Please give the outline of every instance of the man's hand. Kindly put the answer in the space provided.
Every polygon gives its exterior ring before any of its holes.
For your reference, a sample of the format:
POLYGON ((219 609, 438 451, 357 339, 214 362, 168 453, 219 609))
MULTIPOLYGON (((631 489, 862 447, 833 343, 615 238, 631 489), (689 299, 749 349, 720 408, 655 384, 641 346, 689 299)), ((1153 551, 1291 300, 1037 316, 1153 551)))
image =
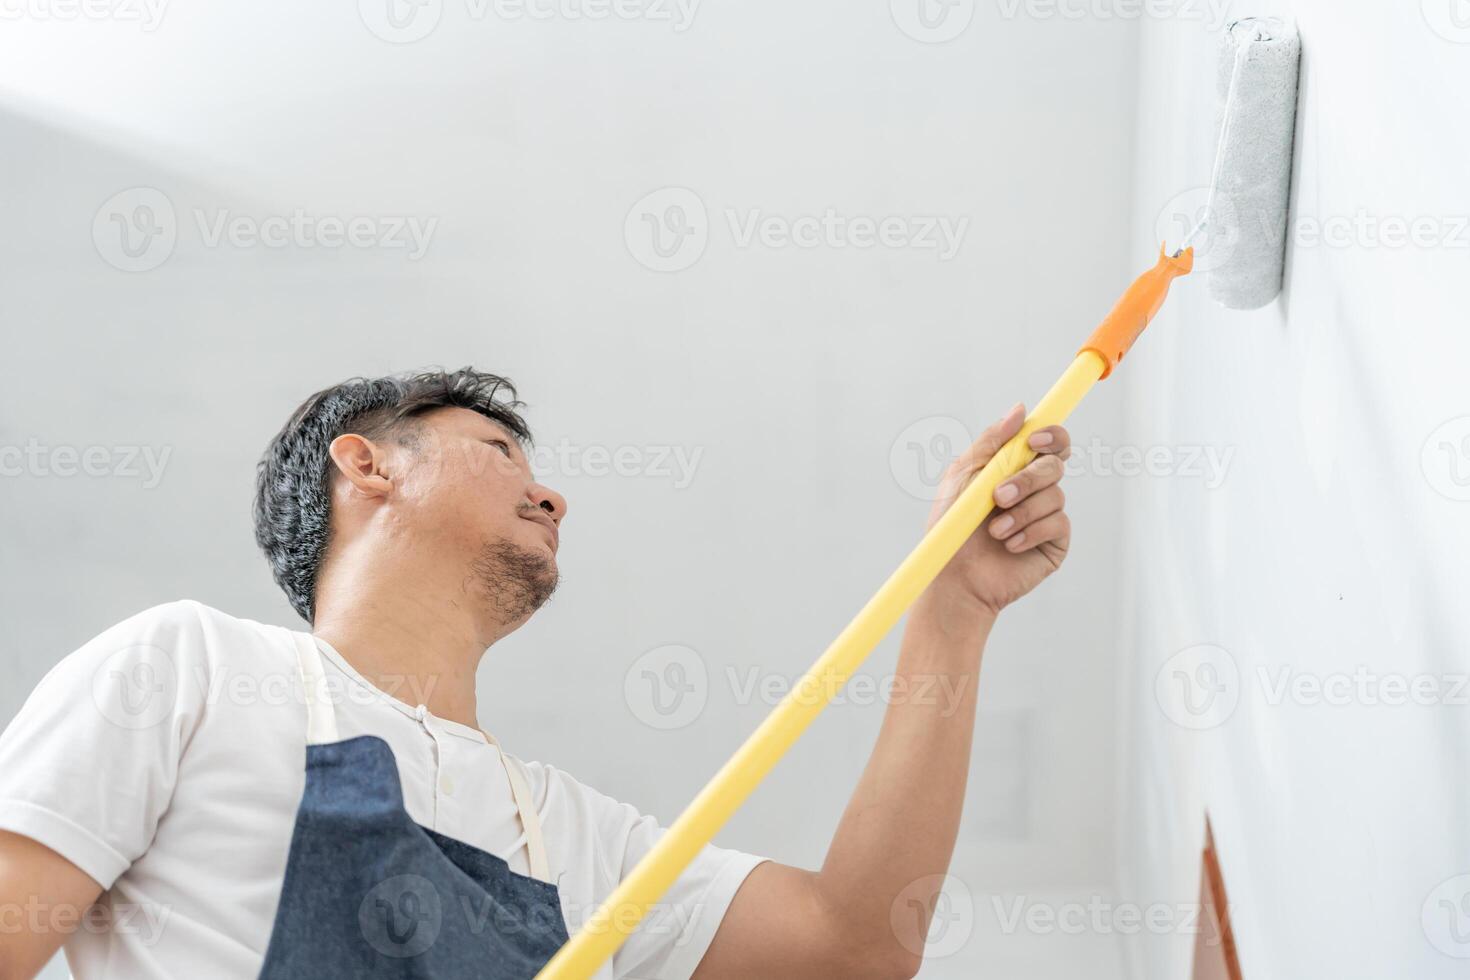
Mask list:
MULTIPOLYGON (((969 538, 929 588, 935 596, 973 600, 993 614, 1031 590, 1061 565, 1068 551, 1071 524, 1064 510, 1064 496, 1059 483, 1064 472, 1063 462, 1070 454, 1070 438, 1064 427, 1054 426, 1032 432, 1027 443, 1039 455, 1019 473, 1000 484, 994 492, 996 507, 981 527, 969 538)), ((1024 407, 1018 403, 1004 418, 984 431, 977 441, 947 469, 927 525, 931 527, 1004 444, 1019 432, 1024 421, 1024 407)))

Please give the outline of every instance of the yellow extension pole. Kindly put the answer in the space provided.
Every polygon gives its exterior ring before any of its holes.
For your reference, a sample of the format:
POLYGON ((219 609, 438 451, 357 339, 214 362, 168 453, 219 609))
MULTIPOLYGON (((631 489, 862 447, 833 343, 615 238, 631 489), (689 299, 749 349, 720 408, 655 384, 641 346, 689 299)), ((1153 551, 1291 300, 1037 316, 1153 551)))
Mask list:
POLYGON ((830 646, 581 929, 542 970, 537 980, 586 980, 612 956, 703 847, 707 845, 993 509, 993 490, 1004 480, 1023 469, 1037 454, 1026 443, 1033 431, 1063 422, 1102 375, 1107 364, 1091 350, 1081 353, 1025 421, 1022 428, 981 471, 830 646))
POLYGON ((613 955, 704 846, 708 844, 994 508, 993 490, 1038 455, 1026 443, 1033 431, 1064 422, 1097 381, 1107 376, 1162 304, 1172 279, 1192 270, 1193 251, 1187 249, 1172 258, 1161 253, 1158 265, 1138 279, 1012 438, 978 474, 844 630, 577 933, 547 964, 536 980, 587 980, 613 955))

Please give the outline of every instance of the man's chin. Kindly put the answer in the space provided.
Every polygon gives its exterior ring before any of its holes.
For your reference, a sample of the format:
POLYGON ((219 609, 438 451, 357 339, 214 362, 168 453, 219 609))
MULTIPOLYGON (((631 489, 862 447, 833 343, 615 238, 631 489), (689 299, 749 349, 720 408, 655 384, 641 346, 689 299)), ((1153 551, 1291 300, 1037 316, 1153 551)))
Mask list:
POLYGON ((472 566, 472 576, 477 587, 502 621, 509 622, 524 620, 546 603, 559 585, 560 575, 554 550, 548 545, 536 548, 527 548, 503 538, 485 544, 472 566))

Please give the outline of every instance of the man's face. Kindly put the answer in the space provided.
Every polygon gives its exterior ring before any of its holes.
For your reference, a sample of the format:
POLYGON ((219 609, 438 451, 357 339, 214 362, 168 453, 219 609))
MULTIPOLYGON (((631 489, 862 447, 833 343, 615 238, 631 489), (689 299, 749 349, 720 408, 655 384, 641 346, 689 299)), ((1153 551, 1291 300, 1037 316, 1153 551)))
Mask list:
POLYGON ((548 598, 556 586, 559 527, 568 507, 560 495, 535 481, 527 458, 511 433, 490 419, 468 409, 444 407, 419 417, 393 449, 401 477, 395 479, 399 505, 395 510, 396 519, 407 524, 414 546, 432 550, 432 557, 466 568, 465 589, 489 601, 505 621, 523 621, 548 598))

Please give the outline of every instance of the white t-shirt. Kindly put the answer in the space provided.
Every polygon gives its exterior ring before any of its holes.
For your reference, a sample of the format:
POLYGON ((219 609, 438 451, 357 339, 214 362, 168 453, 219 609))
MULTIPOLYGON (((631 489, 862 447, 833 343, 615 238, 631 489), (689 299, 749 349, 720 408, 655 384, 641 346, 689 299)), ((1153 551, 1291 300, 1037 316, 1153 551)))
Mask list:
MULTIPOLYGON (((306 711, 291 631, 237 618, 189 600, 152 608, 108 630, 59 663, 44 679, 0 738, 0 828, 33 838, 63 855, 103 886, 105 892, 64 947, 76 977, 256 977, 270 936, 304 778, 306 711)), ((418 824, 505 858, 515 872, 529 874, 525 840, 505 770, 484 734, 405 703, 369 683, 324 642, 318 641, 342 740, 369 733, 385 739, 396 757, 407 811, 418 824)), ((552 879, 557 882, 569 931, 575 931, 663 833, 657 822, 547 766, 506 756, 525 776, 542 823, 552 879)), ((685 978, 697 967, 736 891, 761 858, 708 846, 598 977, 685 978)), ((52 909, 22 910, 44 927, 52 909)), ((417 702, 407 689, 392 692, 417 702)))

